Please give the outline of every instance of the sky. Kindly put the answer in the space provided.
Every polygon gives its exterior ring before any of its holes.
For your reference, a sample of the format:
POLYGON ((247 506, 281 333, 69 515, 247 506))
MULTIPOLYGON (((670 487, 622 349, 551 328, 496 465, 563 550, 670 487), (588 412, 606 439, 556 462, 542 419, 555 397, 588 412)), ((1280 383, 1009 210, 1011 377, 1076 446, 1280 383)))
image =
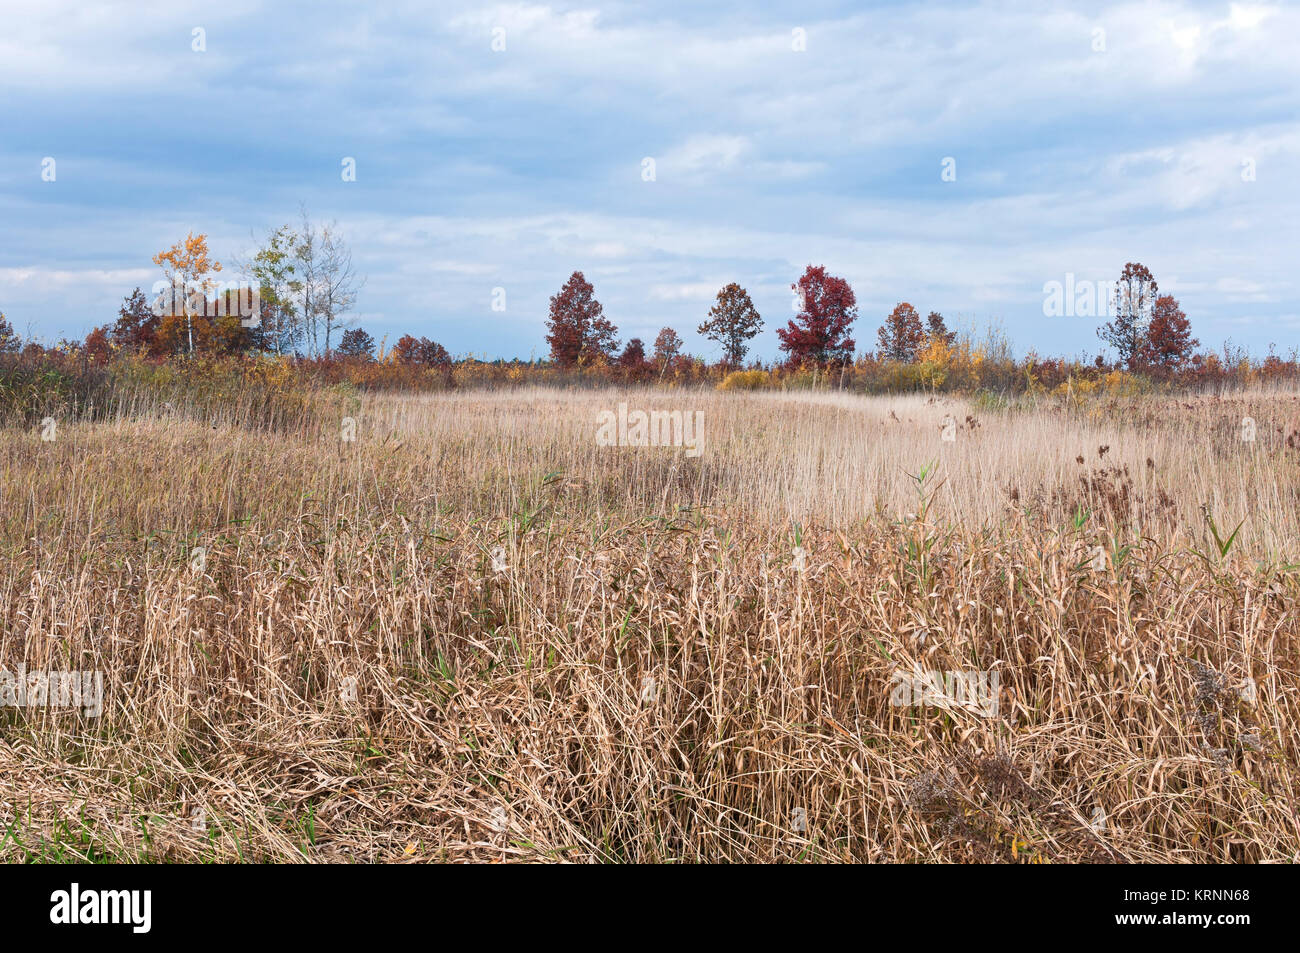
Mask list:
POLYGON ((342 231, 364 281, 353 318, 377 339, 427 335, 460 356, 544 358, 547 302, 575 269, 584 273, 624 341, 675 327, 691 352, 716 361, 721 350, 696 332, 720 287, 734 280, 748 289, 765 322, 751 356, 778 358, 775 330, 793 316, 791 284, 810 263, 848 279, 858 296, 858 351, 875 346, 875 330, 898 301, 945 314, 951 327, 1002 329, 1020 353, 1077 356, 1101 351, 1092 314, 1044 314, 1047 284, 1115 281, 1127 261, 1147 264, 1164 292, 1176 295, 1202 344, 1218 349, 1226 339, 1257 354, 1300 346, 1300 8, 1274 3, 835 3, 534 3, 172 3, 0 2, 0 307, 20 334, 52 341, 112 322, 125 295, 162 277, 150 258, 190 232, 206 233, 215 259, 235 262, 272 228, 298 219, 300 207, 342 231))

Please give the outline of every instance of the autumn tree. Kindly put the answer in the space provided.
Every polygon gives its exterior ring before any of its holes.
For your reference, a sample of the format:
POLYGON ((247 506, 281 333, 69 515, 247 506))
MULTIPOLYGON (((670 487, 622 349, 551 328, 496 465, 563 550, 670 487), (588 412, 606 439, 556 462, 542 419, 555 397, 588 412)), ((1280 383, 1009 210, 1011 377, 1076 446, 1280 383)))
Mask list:
POLYGON ((734 282, 722 288, 716 296, 716 302, 709 312, 709 319, 698 327, 698 332, 722 346, 724 363, 736 366, 741 364, 748 350, 747 342, 757 335, 762 326, 762 320, 746 290, 734 282))
MULTIPOLYGON (((178 242, 170 248, 154 256, 153 262, 162 267, 173 289, 173 305, 179 297, 183 313, 185 336, 189 354, 194 352, 194 318, 198 312, 191 297, 192 292, 197 299, 206 301, 206 295, 215 282, 207 276, 222 270, 220 263, 210 259, 205 235, 194 236, 191 231, 185 240, 178 242)), ((173 311, 170 317, 179 317, 173 311)))
POLYGON ((219 293, 210 311, 211 319, 196 326, 196 347, 213 353, 228 354, 243 354, 261 347, 260 340, 255 337, 256 329, 244 323, 248 306, 258 302, 247 288, 228 288, 219 293))
POLYGON ((658 334, 654 343, 654 362, 659 366, 661 375, 665 372, 670 363, 679 355, 683 346, 683 341, 674 329, 665 327, 658 334))
MULTIPOLYGON (((191 328, 187 329, 182 315, 164 315, 160 320, 152 351, 158 354, 186 353, 192 340, 193 351, 210 354, 225 355, 245 353, 252 346, 249 329, 243 326, 238 314, 230 312, 203 317, 196 308, 194 314, 201 319, 194 321, 191 328)), ((219 305, 214 301, 206 301, 203 307, 215 310, 219 305)))
POLYGON ((432 367, 449 367, 452 363, 451 355, 445 347, 438 343, 422 337, 419 355, 420 363, 432 367))
POLYGON ((407 334, 400 337, 396 342, 390 352, 391 361, 400 364, 412 364, 417 363, 420 349, 420 340, 411 335, 407 334))
POLYGON ((919 349, 924 345, 925 337, 919 314, 910 303, 901 302, 893 310, 878 331, 878 340, 881 357, 886 359, 904 363, 915 362, 919 349))
POLYGON ((600 358, 609 359, 617 346, 617 329, 603 314, 603 307, 594 297, 594 289, 580 271, 575 271, 566 282, 559 293, 550 298, 547 341, 551 350, 551 358, 562 367, 570 367, 580 364, 589 364, 600 358))
POLYGON ((343 332, 337 351, 338 355, 345 358, 360 358, 371 359, 376 345, 372 336, 362 328, 351 328, 343 332))
POLYGON ((404 335, 395 344, 392 351, 392 359, 398 363, 425 366, 449 366, 451 362, 450 354, 442 345, 425 337, 417 339, 410 335, 404 335))
POLYGON ((825 274, 825 267, 809 265, 799 281, 791 286, 796 293, 800 310, 785 328, 776 329, 781 349, 789 354, 789 362, 797 364, 812 361, 819 364, 851 360, 856 343, 848 334, 857 316, 856 297, 845 279, 825 274))
POLYGON ((83 342, 82 350, 92 365, 103 365, 111 359, 112 349, 108 327, 99 326, 92 329, 83 342))
POLYGON ((1126 263, 1114 293, 1114 318, 1097 330, 1099 338, 1118 351, 1121 363, 1131 369, 1140 363, 1146 344, 1153 308, 1158 295, 1158 286, 1150 271, 1139 263, 1126 263))
POLYGON ((1151 309, 1151 316, 1142 353, 1143 362, 1168 370, 1176 370, 1190 359, 1193 349, 1199 345, 1199 341, 1191 336, 1190 323, 1176 299, 1171 294, 1157 297, 1151 309))
POLYGON ((109 332, 109 338, 113 344, 123 348, 145 350, 152 354, 160 352, 157 337, 160 319, 151 307, 141 289, 137 287, 124 299, 119 311, 119 317, 109 332))
POLYGON ((618 360, 619 365, 625 368, 635 369, 639 368, 646 363, 644 342, 639 338, 634 337, 628 341, 618 360))
POLYGON ((943 317, 939 312, 932 311, 927 315, 926 338, 926 344, 941 343, 949 347, 955 342, 957 335, 955 331, 949 331, 943 317))

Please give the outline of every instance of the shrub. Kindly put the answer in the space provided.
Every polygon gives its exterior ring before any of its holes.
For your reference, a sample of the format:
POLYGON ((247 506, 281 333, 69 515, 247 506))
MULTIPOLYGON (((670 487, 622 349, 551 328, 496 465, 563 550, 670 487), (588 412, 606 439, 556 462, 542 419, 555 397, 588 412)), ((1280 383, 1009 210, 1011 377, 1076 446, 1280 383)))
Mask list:
POLYGON ((717 389, 722 391, 741 390, 754 390, 766 388, 770 381, 769 373, 759 370, 750 370, 746 371, 734 371, 730 373, 717 385, 717 389))

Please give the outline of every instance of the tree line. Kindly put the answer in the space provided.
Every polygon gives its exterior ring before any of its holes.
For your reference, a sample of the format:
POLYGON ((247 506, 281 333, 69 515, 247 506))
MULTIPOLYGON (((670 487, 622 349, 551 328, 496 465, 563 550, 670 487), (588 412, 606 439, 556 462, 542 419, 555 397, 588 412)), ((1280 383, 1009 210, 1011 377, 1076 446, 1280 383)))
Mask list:
MULTIPOLYGON (((1097 330, 1099 338, 1118 352, 1121 365, 1133 370, 1154 366, 1174 371, 1190 360, 1198 341, 1190 335, 1190 323, 1174 297, 1160 294, 1153 274, 1141 263, 1127 263, 1116 288, 1112 319, 1097 330)), ((828 366, 852 362, 858 345, 851 332, 859 316, 855 294, 848 281, 810 264, 792 286, 795 316, 775 331, 787 366, 828 366)), ((619 354, 616 326, 607 318, 590 282, 576 270, 550 302, 546 337, 552 361, 564 367, 616 364, 630 366, 645 361, 645 344, 634 336, 619 354)), ((928 347, 952 347, 958 334, 948 328, 942 314, 931 310, 924 321, 910 302, 899 302, 877 330, 877 358, 906 364, 918 362, 928 347)), ((733 281, 722 288, 698 332, 721 347, 723 365, 741 367, 749 349, 748 343, 764 326, 747 290, 733 281)), ((655 341, 653 363, 666 367, 679 353, 683 342, 675 330, 667 327, 660 331, 655 341)))
MULTIPOLYGON (((204 308, 223 266, 211 257, 205 235, 191 235, 153 256, 168 285, 198 290, 200 306, 184 296, 182 308, 160 309, 138 287, 123 301, 116 323, 94 328, 82 344, 67 343, 105 360, 114 348, 126 348, 160 358, 175 355, 265 353, 327 359, 370 360, 380 357, 397 364, 449 368, 454 362, 446 347, 428 338, 403 334, 387 352, 351 317, 363 282, 354 271, 350 250, 333 224, 315 225, 304 209, 299 224, 272 229, 247 260, 237 263, 259 290, 256 320, 248 321, 233 301, 228 307, 204 308)), ((545 335, 551 361, 560 368, 614 367, 663 373, 684 357, 682 337, 670 326, 660 330, 648 354, 645 341, 635 336, 620 346, 618 332, 582 271, 575 271, 550 300, 545 335)), ((1130 369, 1179 370, 1200 343, 1191 334, 1189 321, 1173 295, 1161 295, 1155 278, 1144 265, 1127 263, 1115 288, 1111 319, 1097 330, 1100 339, 1118 352, 1120 365, 1130 369)), ((855 293, 847 280, 811 264, 791 286, 794 316, 775 330, 786 367, 827 366, 852 363, 858 345, 852 333, 859 316, 855 293)), ((720 347, 722 367, 741 368, 764 322, 746 289, 733 281, 722 287, 697 332, 720 347)), ((934 310, 924 320, 910 302, 899 302, 876 331, 877 350, 867 357, 904 364, 917 363, 934 347, 953 347, 957 335, 934 310)), ((20 339, 0 314, 0 352, 17 350, 20 339)))

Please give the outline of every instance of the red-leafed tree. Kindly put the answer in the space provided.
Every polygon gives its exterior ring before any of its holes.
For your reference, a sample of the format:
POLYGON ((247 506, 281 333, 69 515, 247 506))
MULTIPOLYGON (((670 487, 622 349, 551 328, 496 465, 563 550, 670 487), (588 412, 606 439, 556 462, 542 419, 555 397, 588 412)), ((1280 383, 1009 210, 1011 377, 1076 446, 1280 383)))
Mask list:
POLYGON ((789 362, 795 364, 810 362, 821 364, 851 360, 856 343, 848 334, 857 316, 856 298, 847 280, 826 274, 825 267, 809 265, 796 284, 791 286, 798 294, 800 310, 785 328, 776 329, 781 349, 787 353, 789 362))
POLYGON ((552 360, 564 367, 593 363, 602 358, 608 361, 617 347, 617 329, 603 314, 603 307, 594 297, 594 289, 580 271, 575 271, 557 294, 550 298, 547 341, 550 347, 552 360))
POLYGON ((637 381, 647 379, 653 372, 653 367, 647 360, 644 342, 639 338, 634 337, 627 344, 618 359, 619 366, 625 371, 628 380, 637 381))
POLYGON ((881 357, 890 360, 907 363, 914 362, 925 338, 919 314, 910 303, 904 302, 898 304, 878 330, 878 339, 881 357))
POLYGON ((632 369, 638 369, 646 364, 646 359, 644 343, 640 338, 634 337, 628 341, 618 360, 620 366, 632 369))
POLYGON ((1142 354, 1142 358, 1146 363, 1169 370, 1176 370, 1189 360, 1194 348, 1199 345, 1199 341, 1191 336, 1190 323, 1176 299, 1171 294, 1157 297, 1151 310, 1151 317, 1142 354))

